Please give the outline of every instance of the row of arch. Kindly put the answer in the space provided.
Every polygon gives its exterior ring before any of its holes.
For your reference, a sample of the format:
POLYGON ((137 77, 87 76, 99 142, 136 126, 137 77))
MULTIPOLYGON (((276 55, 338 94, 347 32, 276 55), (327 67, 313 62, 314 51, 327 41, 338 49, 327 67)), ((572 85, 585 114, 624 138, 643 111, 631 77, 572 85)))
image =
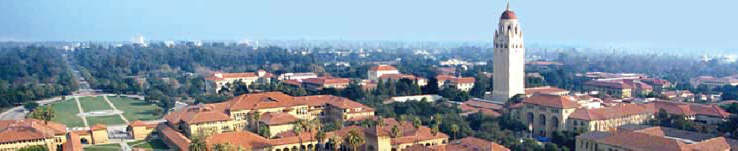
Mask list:
POLYGON ((541 135, 545 136, 546 134, 546 129, 550 127, 553 130, 558 130, 560 125, 560 121, 558 117, 556 116, 551 116, 551 117, 547 119, 545 114, 539 114, 538 118, 536 120, 534 113, 528 111, 527 116, 527 121, 528 125, 532 127, 537 127, 534 125, 537 125, 541 127, 543 127, 543 129, 539 131, 539 135, 541 135), (551 121, 550 122, 550 123, 547 122, 551 121))

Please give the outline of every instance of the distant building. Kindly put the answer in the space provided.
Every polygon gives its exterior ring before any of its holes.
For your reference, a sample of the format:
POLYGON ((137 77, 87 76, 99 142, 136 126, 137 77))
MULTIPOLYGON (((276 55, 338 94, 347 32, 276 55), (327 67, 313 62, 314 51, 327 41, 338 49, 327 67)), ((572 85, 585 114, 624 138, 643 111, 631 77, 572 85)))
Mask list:
POLYGON ((398 102, 415 101, 421 101, 434 102, 443 99, 443 97, 438 95, 434 95, 422 95, 404 96, 400 96, 392 97, 387 99, 382 103, 387 104, 389 104, 394 102, 398 102))
POLYGON ((469 91, 473 88, 476 81, 477 80, 473 77, 457 77, 445 75, 438 75, 440 76, 436 76, 437 81, 440 88, 448 88, 453 87, 459 90, 464 91, 469 91))
POLYGON ((312 78, 317 78, 318 76, 317 74, 309 72, 305 72, 307 73, 286 73, 282 74, 277 77, 278 80, 302 80, 312 78))
POLYGON ((263 70, 258 70, 257 72, 253 72, 231 73, 227 73, 217 72, 206 78, 206 80, 211 81, 212 83, 208 89, 213 89, 216 93, 221 89, 228 84, 235 84, 235 82, 240 81, 244 83, 248 86, 250 86, 255 83, 260 84, 266 84, 270 83, 272 78, 273 78, 273 74, 267 72, 263 70))
POLYGON ((145 38, 144 37, 140 35, 137 35, 133 37, 132 42, 134 45, 143 46, 145 46, 143 47, 147 46, 146 41, 145 43, 145 38))
POLYGON ((690 83, 693 87, 697 88, 701 85, 707 86, 708 88, 713 89, 717 87, 722 87, 726 85, 730 85, 734 86, 738 85, 738 76, 732 76, 720 78, 716 78, 711 76, 702 76, 690 79, 690 83))
POLYGON ((379 81, 379 79, 382 75, 389 74, 400 74, 399 70, 396 68, 392 66, 388 65, 379 65, 371 68, 368 72, 368 78, 373 81, 379 81))
POLYGON ((326 77, 319 77, 317 78, 313 78, 303 79, 302 81, 302 85, 306 90, 315 91, 319 91, 325 88, 343 89, 347 87, 350 83, 350 79, 346 78, 326 77))
POLYGON ((654 127, 642 125, 623 125, 613 131, 607 132, 590 132, 582 134, 576 137, 576 151, 606 151, 647 150, 711 150, 716 151, 720 150, 725 151, 738 149, 738 141, 710 134, 693 132, 664 127, 654 127))
POLYGON ((461 102, 459 106, 458 106, 462 111, 461 115, 464 116, 475 113, 481 113, 485 115, 492 116, 501 116, 503 111, 504 110, 502 105, 489 101, 476 99, 472 99, 465 102, 461 102))
POLYGON ((414 145, 407 148, 403 151, 511 151, 507 148, 494 142, 491 142, 486 140, 473 137, 467 137, 458 140, 454 140, 445 145, 433 146, 427 146, 420 144, 414 145))

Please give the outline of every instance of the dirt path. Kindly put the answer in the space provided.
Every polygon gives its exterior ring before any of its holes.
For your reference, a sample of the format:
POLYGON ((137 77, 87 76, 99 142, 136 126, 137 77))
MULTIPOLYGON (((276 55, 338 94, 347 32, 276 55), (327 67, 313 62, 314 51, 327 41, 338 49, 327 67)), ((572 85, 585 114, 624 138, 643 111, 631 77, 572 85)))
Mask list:
MULTIPOLYGON (((107 96, 108 95, 103 95, 104 99, 110 106, 114 111, 118 111, 118 110, 112 102, 110 102, 107 96)), ((118 114, 122 120, 123 119, 126 123, 127 124, 129 124, 129 122, 122 114, 122 112, 118 112, 118 114)))
MULTIPOLYGON (((84 113, 84 111, 78 98, 79 98, 78 96, 74 96, 74 98, 78 107, 79 111, 79 113, 84 113)), ((79 116, 82 120, 85 126, 85 127, 89 127, 88 122, 85 117, 86 116, 79 116)))

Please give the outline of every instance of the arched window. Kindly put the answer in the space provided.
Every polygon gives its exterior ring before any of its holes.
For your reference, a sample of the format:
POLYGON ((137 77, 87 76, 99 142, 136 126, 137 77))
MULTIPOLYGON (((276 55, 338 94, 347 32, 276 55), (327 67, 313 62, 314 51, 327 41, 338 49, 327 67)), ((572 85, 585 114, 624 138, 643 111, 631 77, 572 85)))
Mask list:
POLYGON ((551 120, 551 121, 553 128, 558 129, 559 125, 559 119, 555 116, 553 116, 551 120))
POLYGON ((541 126, 545 126, 546 124, 546 118, 544 114, 540 114, 539 117, 539 123, 541 126))
POLYGON ((533 124, 534 122, 534 114, 531 112, 530 111, 527 115, 527 118, 528 124, 533 124))

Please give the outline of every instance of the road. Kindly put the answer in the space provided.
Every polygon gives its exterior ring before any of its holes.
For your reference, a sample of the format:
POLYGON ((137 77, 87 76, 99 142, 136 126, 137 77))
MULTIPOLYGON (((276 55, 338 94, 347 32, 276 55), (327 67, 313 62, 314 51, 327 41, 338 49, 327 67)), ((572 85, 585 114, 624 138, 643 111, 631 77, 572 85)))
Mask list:
MULTIPOLYGON (((19 106, 10 109, 0 114, 0 120, 16 120, 25 119, 26 112, 27 110, 21 106, 19 106)), ((57 101, 61 100, 61 97, 56 97, 52 98, 38 101, 35 101, 41 105, 41 106, 47 104, 57 101)), ((70 99, 70 96, 68 96, 67 99, 70 99)))

